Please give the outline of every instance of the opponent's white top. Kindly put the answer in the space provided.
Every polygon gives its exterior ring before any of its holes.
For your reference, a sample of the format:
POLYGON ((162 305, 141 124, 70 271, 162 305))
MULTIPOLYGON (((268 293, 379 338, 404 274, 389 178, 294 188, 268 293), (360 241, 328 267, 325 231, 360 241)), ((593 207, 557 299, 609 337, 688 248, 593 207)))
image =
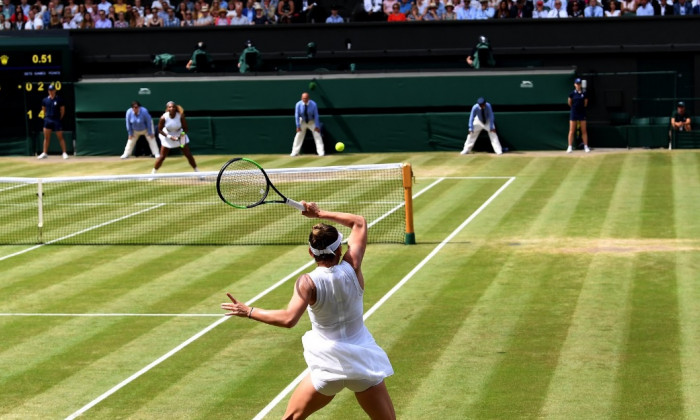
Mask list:
POLYGON ((303 335, 304 355, 313 377, 326 381, 350 379, 366 379, 378 381, 394 373, 387 355, 376 343, 363 322, 363 292, 353 267, 343 260, 340 264, 332 267, 318 267, 309 274, 316 288, 316 303, 307 307, 312 324, 312 330, 303 335))
MULTIPOLYGON (((182 132, 181 113, 176 112, 175 116, 171 118, 169 112, 165 112, 162 116, 165 121, 164 127, 168 134, 177 138, 180 138, 182 132)), ((160 131, 159 137, 163 146, 170 148, 176 148, 181 146, 180 142, 172 140, 161 132, 160 131)), ((183 145, 189 143, 189 139, 187 135, 184 135, 184 139, 181 139, 183 145)))

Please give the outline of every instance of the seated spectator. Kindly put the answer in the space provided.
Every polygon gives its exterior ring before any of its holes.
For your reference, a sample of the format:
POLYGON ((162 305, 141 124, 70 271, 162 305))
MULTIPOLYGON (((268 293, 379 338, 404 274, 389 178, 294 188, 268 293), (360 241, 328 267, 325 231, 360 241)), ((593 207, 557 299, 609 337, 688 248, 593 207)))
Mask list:
POLYGON ((254 7, 255 14, 252 21, 251 20, 251 24, 258 25, 262 25, 269 24, 267 17, 264 13, 264 9, 260 3, 255 3, 254 7))
POLYGON ((226 11, 226 9, 222 9, 219 0, 212 0, 209 9, 211 16, 215 18, 219 16, 220 16, 219 11, 222 10, 226 11))
POLYGON ((7 19, 3 13, 0 13, 0 30, 4 31, 7 30, 11 30, 12 26, 11 22, 7 19))
MULTIPOLYGON (((428 6, 426 13, 422 16, 422 20, 425 21, 436 21, 440 20, 440 18, 438 14, 438 10, 437 5, 434 1, 431 1, 428 6)), ((398 9, 394 10, 397 11, 398 9)))
POLYGON ((483 20, 490 19, 494 17, 496 12, 494 8, 490 6, 488 0, 480 0, 479 8, 475 11, 474 18, 476 20, 483 20))
POLYGON ((114 22, 113 27, 116 28, 127 28, 130 26, 128 20, 127 22, 125 12, 119 12, 117 16, 117 20, 114 22))
POLYGON ((140 17, 144 18, 145 16, 145 9, 143 5, 141 0, 134 0, 133 3, 132 9, 136 11, 140 17))
POLYGON ((687 16, 693 14, 693 7, 690 1, 686 0, 678 0, 673 4, 674 10, 674 15, 687 16))
POLYGON ((501 19, 510 18, 510 12, 507 1, 505 0, 501 0, 498 5, 498 9, 497 9, 494 17, 497 19, 501 19))
POLYGON ((356 10, 354 11, 352 20, 360 22, 365 21, 387 21, 387 16, 382 6, 382 0, 363 0, 357 4, 356 10))
POLYGON ((582 4, 582 1, 578 0, 573 0, 569 2, 567 12, 568 16, 572 18, 585 18, 584 7, 585 3, 582 4))
POLYGON ((187 9, 184 13, 184 17, 181 21, 180 26, 183 27, 191 27, 195 26, 195 21, 193 17, 193 12, 187 9))
POLYGON ((332 4, 331 9, 331 13, 327 18, 325 22, 333 24, 338 23, 344 23, 344 19, 339 14, 338 6, 332 4))
POLYGON ((566 10, 562 8, 562 4, 561 0, 555 0, 554 3, 554 8, 550 10, 549 15, 548 13, 548 18, 568 18, 568 14, 566 10))
POLYGON ((410 12, 413 2, 410 0, 401 0, 400 3, 400 12, 406 15, 410 12))
POLYGON ((621 13, 622 15, 629 14, 636 14, 637 2, 637 0, 621 0, 620 3, 621 8, 620 6, 621 13))
POLYGON ((277 19, 276 8, 274 4, 273 5, 271 0, 263 0, 262 4, 263 14, 266 16, 268 23, 273 24, 277 23, 277 19))
POLYGON ((697 4, 699 5, 694 6, 693 9, 693 14, 698 15, 700 15, 700 3, 697 4))
POLYGON ((144 26, 149 27, 162 27, 164 26, 164 22, 159 12, 160 9, 156 6, 154 4, 154 7, 152 7, 152 13, 150 16, 145 19, 144 26))
POLYGON ((658 15, 663 16, 669 16, 674 14, 674 7, 673 3, 669 4, 670 3, 666 0, 660 0, 659 5, 658 15))
POLYGON ((54 10, 51 15, 48 27, 48 29, 63 29, 63 26, 62 19, 59 15, 57 11, 54 10))
POLYGON ((531 10, 527 7, 526 8, 525 0, 516 0, 516 3, 511 7, 510 16, 512 18, 532 18, 531 10))
POLYGON ((283 24, 287 24, 292 23, 295 13, 295 6, 293 0, 279 0, 277 8, 278 23, 283 24))
POLYGON ((420 21, 422 20, 422 16, 420 12, 420 10, 417 4, 413 2, 411 9, 407 15, 406 16, 406 20, 415 22, 416 21, 420 21))
POLYGON ((230 19, 230 25, 250 25, 250 21, 246 15, 243 10, 243 2, 236 0, 235 3, 235 8, 236 16, 230 19))
POLYGON ((636 10, 636 15, 639 16, 653 16, 654 12, 652 4, 647 0, 639 0, 639 3, 636 10))
POLYGON ((685 103, 682 101, 678 102, 676 111, 671 118, 671 129, 674 131, 691 131, 691 120, 690 116, 686 112, 685 103))
POLYGON ((68 0, 66 5, 65 5, 63 9, 64 11, 64 15, 66 10, 69 10, 72 17, 76 15, 78 12, 79 7, 78 6, 75 2, 75 0, 68 0))
POLYGON ((392 12, 388 15, 387 20, 389 22, 397 22, 406 21, 406 15, 400 12, 400 5, 397 1, 392 7, 392 12))
POLYGON ((217 26, 226 26, 230 25, 230 21, 228 17, 227 16, 227 10, 225 9, 218 9, 218 15, 214 20, 214 25, 217 26))
MULTIPOLYGON (((614 0, 610 0, 608 4, 608 8, 609 9, 605 10, 605 17, 617 17, 621 16, 621 11, 616 1, 614 0)), ((661 0, 664 1, 666 0, 661 0)))
POLYGON ((180 18, 176 15, 175 10, 174 8, 168 8, 167 15, 167 16, 164 21, 164 26, 167 27, 179 27, 181 26, 181 22, 180 18))
POLYGON ((446 4, 445 5, 445 13, 441 16, 441 20, 447 21, 458 20, 458 18, 457 14, 454 10, 454 4, 449 0, 448 0, 446 4))
POLYGON ((400 1, 398 0, 384 0, 383 3, 384 12, 387 16, 392 13, 393 13, 393 5, 395 4, 399 4, 400 6, 400 1))
POLYGON ((39 30, 44 29, 44 25, 43 20, 40 16, 38 16, 35 8, 30 8, 27 19, 26 23, 23 29, 28 30, 39 30))
POLYGON ((209 13, 209 7, 206 3, 201 6, 201 13, 200 17, 196 19, 195 24, 195 26, 213 26, 214 22, 213 18, 209 13))
POLYGON ((99 17, 99 10, 103 10, 105 13, 106 16, 109 10, 109 8, 113 5, 107 0, 100 0, 100 1, 97 5, 97 13, 99 17))
POLYGON ((116 0, 116 1, 113 5, 115 12, 118 17, 118 13, 123 12, 124 14, 127 10, 127 5, 125 1, 123 0, 116 0))
POLYGON ((95 28, 95 21, 94 21, 91 13, 87 11, 83 14, 83 18, 80 24, 80 29, 88 29, 95 28))
POLYGON ((543 0, 538 0, 536 1, 535 10, 533 11, 533 15, 532 17, 537 19, 542 18, 546 18, 548 13, 548 9, 545 9, 543 0))
POLYGON ((588 18, 595 17, 602 17, 604 16, 604 12, 602 6, 598 5, 597 0, 589 0, 588 6, 584 8, 584 17, 588 18))

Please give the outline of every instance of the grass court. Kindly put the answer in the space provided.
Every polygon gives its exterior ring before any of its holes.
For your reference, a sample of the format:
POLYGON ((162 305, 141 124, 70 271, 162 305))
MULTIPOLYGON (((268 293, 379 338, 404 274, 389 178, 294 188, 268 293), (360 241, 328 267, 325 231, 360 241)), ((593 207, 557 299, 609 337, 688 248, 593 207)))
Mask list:
MULTIPOLYGON (((250 155, 267 168, 406 162, 413 164, 416 245, 371 244, 364 261, 366 323, 377 341, 388 353, 396 374, 386 380, 399 419, 606 419, 611 418, 700 419, 700 217, 700 152, 691 150, 594 150, 591 154, 552 152, 459 155, 455 152, 365 154, 335 154, 324 158, 250 155)), ((285 391, 305 369, 300 338, 310 325, 306 314, 295 328, 286 330, 239 318, 223 320, 219 307, 227 292, 257 307, 275 308, 287 305, 295 278, 311 266, 305 246, 295 246, 12 245, 0 249, 0 419, 60 419, 78 416, 87 419, 224 419, 281 418, 289 396, 285 391)), ((44 162, 31 157, 1 158, 0 177, 31 177, 149 173, 153 160, 77 157, 65 161, 53 155, 44 162)), ((350 391, 344 391, 313 417, 319 419, 365 418, 350 391)), ((228 156, 195 156, 202 171, 217 171, 228 156)), ((160 172, 189 172, 185 158, 173 156, 166 160, 160 172)), ((163 220, 164 228, 176 229, 187 220, 163 220)), ((310 226, 315 222, 299 215, 298 223, 310 226)))

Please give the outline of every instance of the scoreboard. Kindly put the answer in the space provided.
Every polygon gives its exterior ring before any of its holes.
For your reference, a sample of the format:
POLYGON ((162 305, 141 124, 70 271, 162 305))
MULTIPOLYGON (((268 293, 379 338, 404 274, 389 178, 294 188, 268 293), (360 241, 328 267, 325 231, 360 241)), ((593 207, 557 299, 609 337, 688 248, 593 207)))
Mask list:
MULTIPOLYGON (((0 138, 0 154, 36 154, 37 142, 42 137, 43 119, 41 112, 41 100, 48 95, 48 87, 51 83, 56 86, 57 94, 65 100, 67 113, 64 118, 64 130, 69 131, 74 127, 74 110, 72 80, 72 57, 67 36, 39 37, 38 36, 14 35, 0 38, 0 115, 3 115, 3 134, 0 138)), ((51 143, 57 143, 54 138, 51 143)))
POLYGON ((28 80, 32 79, 53 80, 62 80, 64 75, 63 72, 63 55, 61 52, 39 49, 29 51, 8 51, 0 52, 0 74, 3 80, 28 80))

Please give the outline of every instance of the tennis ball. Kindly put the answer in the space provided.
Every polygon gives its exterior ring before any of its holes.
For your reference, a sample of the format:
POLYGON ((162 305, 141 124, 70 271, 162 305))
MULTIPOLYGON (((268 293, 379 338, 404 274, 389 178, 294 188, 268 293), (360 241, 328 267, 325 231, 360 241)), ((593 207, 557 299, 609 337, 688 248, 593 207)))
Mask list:
POLYGON ((338 152, 342 152, 345 148, 345 147, 344 143, 341 142, 337 142, 335 146, 336 151, 338 152))

